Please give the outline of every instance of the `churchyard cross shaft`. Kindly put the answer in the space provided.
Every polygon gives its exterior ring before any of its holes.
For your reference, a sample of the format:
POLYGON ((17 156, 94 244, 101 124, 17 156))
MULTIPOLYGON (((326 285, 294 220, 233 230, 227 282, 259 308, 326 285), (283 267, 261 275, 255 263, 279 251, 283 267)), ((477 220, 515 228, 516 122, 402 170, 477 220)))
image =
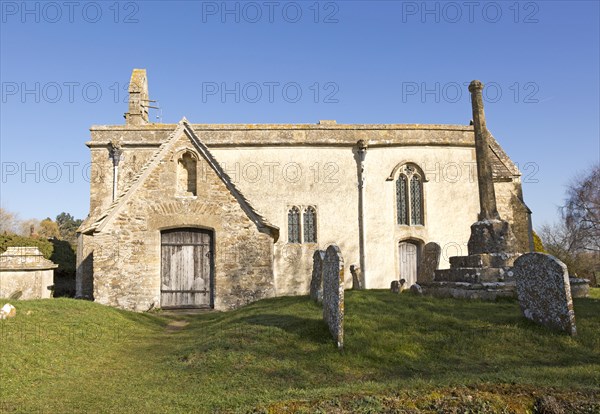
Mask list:
POLYGON ((497 209, 492 172, 492 168, 489 155, 490 151, 489 146, 489 133, 486 126, 482 92, 484 86, 482 82, 474 79, 469 86, 469 91, 471 95, 475 141, 478 180, 480 207, 479 220, 496 220, 500 219, 497 209))

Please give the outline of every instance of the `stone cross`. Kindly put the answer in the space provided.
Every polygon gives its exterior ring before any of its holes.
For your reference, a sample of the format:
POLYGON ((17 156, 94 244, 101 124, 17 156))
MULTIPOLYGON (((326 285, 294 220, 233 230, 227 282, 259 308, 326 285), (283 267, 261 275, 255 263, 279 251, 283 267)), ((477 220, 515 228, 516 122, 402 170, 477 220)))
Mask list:
POLYGON ((500 219, 500 217, 497 210, 491 163, 489 157, 489 132, 486 126, 482 92, 484 86, 483 83, 477 80, 473 80, 468 87, 471 94, 476 154, 480 207, 479 221, 500 219))

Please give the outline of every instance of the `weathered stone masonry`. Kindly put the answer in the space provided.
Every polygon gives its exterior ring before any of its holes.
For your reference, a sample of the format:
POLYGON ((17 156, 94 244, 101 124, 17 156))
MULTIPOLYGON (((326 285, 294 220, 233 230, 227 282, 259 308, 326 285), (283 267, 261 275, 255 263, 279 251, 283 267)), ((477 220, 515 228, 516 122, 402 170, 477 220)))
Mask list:
MULTIPOLYGON (((203 228, 213 231, 213 306, 218 309, 229 309, 263 297, 309 294, 314 252, 334 243, 344 252, 346 272, 350 273, 350 266, 361 266, 361 248, 366 265, 363 288, 387 288, 391 280, 400 280, 398 243, 409 240, 421 247, 433 241, 442 247, 441 269, 448 266, 447 256, 465 254, 470 225, 476 220, 479 211, 477 178, 472 175, 475 159, 475 142, 473 125, 341 125, 331 121, 314 124, 192 124, 186 121, 175 124, 149 123, 147 114, 148 94, 145 70, 134 70, 125 125, 92 126, 89 145, 91 154, 90 213, 81 228, 78 256, 78 294, 107 304, 143 311, 153 306, 160 307, 161 275, 161 231, 167 229, 203 228), (426 179, 423 185, 424 225, 398 225, 396 219, 396 172, 407 163, 421 167, 426 179), (287 212, 291 206, 314 207, 317 214, 317 242, 289 243, 287 212), (363 163, 364 195, 362 207, 359 212, 357 143, 362 140, 366 149, 363 163), (196 174, 197 194, 186 194, 177 186, 196 174), (197 164, 182 177, 181 156, 187 151, 197 164), (263 169, 260 178, 254 181, 245 173, 247 165, 263 169), (114 147, 122 151, 116 176, 114 168, 114 147), (359 242, 359 215, 363 216, 364 246, 359 242), (294 181, 287 172, 300 171, 300 178, 294 181)), ((490 135, 491 164, 499 214, 511 223, 521 252, 528 251, 528 211, 523 202, 519 170, 490 135)))

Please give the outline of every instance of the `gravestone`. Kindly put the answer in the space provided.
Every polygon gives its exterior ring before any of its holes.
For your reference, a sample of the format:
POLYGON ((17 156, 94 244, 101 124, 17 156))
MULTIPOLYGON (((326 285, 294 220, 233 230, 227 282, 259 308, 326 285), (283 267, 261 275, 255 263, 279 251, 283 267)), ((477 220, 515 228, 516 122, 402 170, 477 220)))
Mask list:
POLYGON ((416 283, 412 285, 411 286, 409 289, 410 292, 416 295, 421 295, 423 294, 423 290, 421 286, 418 284, 416 283))
POLYGON ((319 303, 323 302, 322 301, 323 295, 323 262, 325 255, 325 251, 321 250, 316 250, 313 255, 313 268, 311 281, 310 288, 310 295, 311 299, 319 303))
POLYGON ((352 289, 354 290, 358 290, 363 289, 362 282, 362 273, 360 267, 355 265, 351 265, 350 267, 350 271, 352 275, 352 283, 353 281, 352 289))
POLYGON ((566 265, 551 255, 540 253, 528 253, 519 257, 514 264, 514 273, 516 280, 517 295, 523 315, 527 318, 546 327, 563 331, 571 335, 576 335, 575 317, 569 282, 568 271, 566 265))
POLYGON ((417 284, 424 284, 433 282, 435 273, 439 266, 439 262, 441 253, 441 249, 440 245, 434 242, 429 242, 424 246, 423 251, 421 262, 418 269, 417 280, 417 284))
POLYGON ((326 251, 323 266, 323 320, 327 323, 329 330, 337 344, 338 349, 343 349, 343 333, 344 311, 344 265, 342 255, 337 245, 330 245, 326 251))

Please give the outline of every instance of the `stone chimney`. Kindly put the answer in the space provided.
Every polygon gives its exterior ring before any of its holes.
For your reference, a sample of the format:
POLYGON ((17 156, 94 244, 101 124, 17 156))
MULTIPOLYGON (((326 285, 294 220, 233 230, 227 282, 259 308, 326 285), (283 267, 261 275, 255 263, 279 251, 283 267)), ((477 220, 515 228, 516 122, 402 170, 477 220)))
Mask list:
POLYGON ((129 91, 129 106, 128 111, 125 115, 126 123, 128 125, 144 125, 149 123, 148 109, 149 105, 149 99, 147 75, 145 69, 134 69, 132 73, 128 93, 129 91))

